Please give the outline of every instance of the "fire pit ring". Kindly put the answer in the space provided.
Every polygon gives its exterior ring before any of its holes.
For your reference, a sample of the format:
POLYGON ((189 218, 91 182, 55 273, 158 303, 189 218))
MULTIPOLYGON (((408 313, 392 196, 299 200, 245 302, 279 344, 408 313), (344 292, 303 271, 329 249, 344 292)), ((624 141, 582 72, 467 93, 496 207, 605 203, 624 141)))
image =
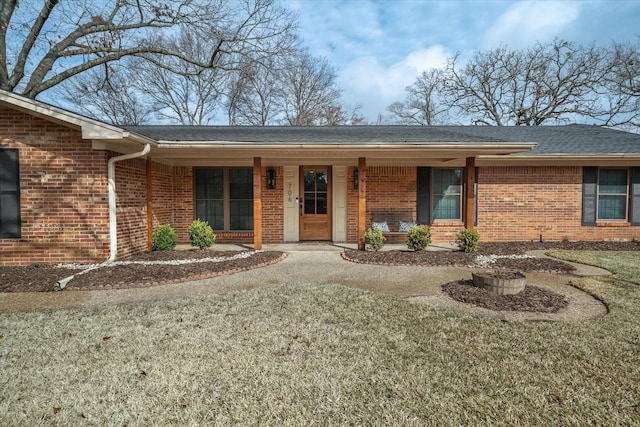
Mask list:
POLYGON ((476 272, 472 273, 474 285, 484 289, 493 294, 498 295, 514 295, 519 293, 526 288, 526 277, 522 272, 514 271, 484 271, 482 272, 476 272))

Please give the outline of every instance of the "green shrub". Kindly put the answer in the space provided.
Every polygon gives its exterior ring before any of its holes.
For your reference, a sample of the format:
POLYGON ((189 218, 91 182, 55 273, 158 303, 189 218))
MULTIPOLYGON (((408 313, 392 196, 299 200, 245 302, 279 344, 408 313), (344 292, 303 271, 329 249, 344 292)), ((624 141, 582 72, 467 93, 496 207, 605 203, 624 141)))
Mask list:
POLYGON ((383 247, 386 240, 386 238, 384 237, 381 229, 377 227, 374 231, 370 227, 364 234, 366 245, 367 243, 372 250, 377 251, 383 247))
POLYGON ((426 249, 432 240, 432 236, 429 227, 425 225, 417 225, 410 229, 407 235, 406 243, 409 249, 416 251, 422 251, 426 249))
POLYGON ((189 228, 189 235, 192 245, 201 249, 207 248, 211 246, 215 243, 216 236, 207 221, 203 221, 199 219, 195 219, 191 224, 189 228))
POLYGON ((474 228, 472 229, 467 229, 460 231, 457 235, 457 241, 461 248, 465 252, 477 252, 478 248, 478 242, 480 238, 479 232, 474 228))
POLYGON ((157 227, 152 235, 152 250, 172 250, 176 247, 177 241, 177 235, 174 229, 168 224, 164 224, 157 227))

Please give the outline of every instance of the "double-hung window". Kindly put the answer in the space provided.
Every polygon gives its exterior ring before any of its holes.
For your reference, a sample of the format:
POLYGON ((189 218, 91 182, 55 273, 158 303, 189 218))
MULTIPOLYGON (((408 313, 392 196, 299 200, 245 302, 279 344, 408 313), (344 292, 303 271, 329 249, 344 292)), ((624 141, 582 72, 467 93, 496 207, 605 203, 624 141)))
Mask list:
POLYGON ((597 220, 615 220, 626 221, 628 218, 629 184, 628 169, 599 169, 598 174, 597 220))
POLYGON ((462 197, 463 193, 462 186, 462 169, 438 169, 434 168, 432 182, 432 218, 434 222, 441 221, 455 221, 462 220, 462 197))
POLYGON ((195 180, 195 202, 196 218, 207 221, 215 231, 253 231, 253 169, 249 168, 196 168, 194 172, 195 180))
POLYGON ((463 183, 464 169, 460 168, 445 168, 417 167, 417 219, 419 223, 426 224, 434 224, 440 222, 455 222, 462 221, 464 188, 463 183))
POLYGON ((603 224, 619 222, 636 226, 640 225, 640 167, 622 168, 611 168, 583 167, 583 192, 582 225, 589 226, 594 226, 600 223, 603 224))
POLYGON ((18 149, 14 149, 0 148, 0 238, 21 238, 21 232, 20 195, 19 168, 19 153, 18 149))

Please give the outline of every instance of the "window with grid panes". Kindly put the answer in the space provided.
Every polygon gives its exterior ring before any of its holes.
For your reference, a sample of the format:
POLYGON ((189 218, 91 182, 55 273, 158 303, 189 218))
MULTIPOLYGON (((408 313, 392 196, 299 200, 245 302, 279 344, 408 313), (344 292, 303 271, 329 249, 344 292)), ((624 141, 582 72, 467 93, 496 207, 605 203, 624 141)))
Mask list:
POLYGON ((248 231, 253 230, 253 170, 249 168, 197 168, 194 173, 195 177, 195 203, 196 217, 202 220, 208 221, 214 230, 223 231, 248 231))

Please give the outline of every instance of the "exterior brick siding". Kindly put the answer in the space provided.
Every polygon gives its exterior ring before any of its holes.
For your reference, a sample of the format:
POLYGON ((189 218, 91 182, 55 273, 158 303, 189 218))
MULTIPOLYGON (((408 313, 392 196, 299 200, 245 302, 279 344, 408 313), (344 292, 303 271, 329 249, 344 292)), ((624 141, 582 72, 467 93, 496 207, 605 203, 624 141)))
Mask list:
POLYGON ((19 148, 22 235, 20 239, 0 239, 0 265, 27 265, 32 263, 51 264, 67 262, 93 262, 108 258, 109 246, 108 223, 107 163, 106 152, 92 150, 90 142, 82 139, 79 131, 10 109, 0 108, 0 147, 19 148))
POLYGON ((262 187, 262 204, 263 210, 262 217, 263 231, 263 243, 281 243, 284 239, 284 200, 283 191, 284 184, 283 167, 269 167, 263 168, 262 173, 263 180, 262 187), (276 173, 276 189, 266 189, 266 185, 265 178, 267 169, 274 169, 276 173))
POLYGON ((640 227, 630 227, 628 223, 604 224, 597 226, 582 226, 582 166, 557 166, 553 167, 539 166, 528 167, 483 167, 479 169, 478 188, 478 230, 483 241, 520 241, 539 240, 541 235, 544 240, 628 240, 640 238, 640 227))

